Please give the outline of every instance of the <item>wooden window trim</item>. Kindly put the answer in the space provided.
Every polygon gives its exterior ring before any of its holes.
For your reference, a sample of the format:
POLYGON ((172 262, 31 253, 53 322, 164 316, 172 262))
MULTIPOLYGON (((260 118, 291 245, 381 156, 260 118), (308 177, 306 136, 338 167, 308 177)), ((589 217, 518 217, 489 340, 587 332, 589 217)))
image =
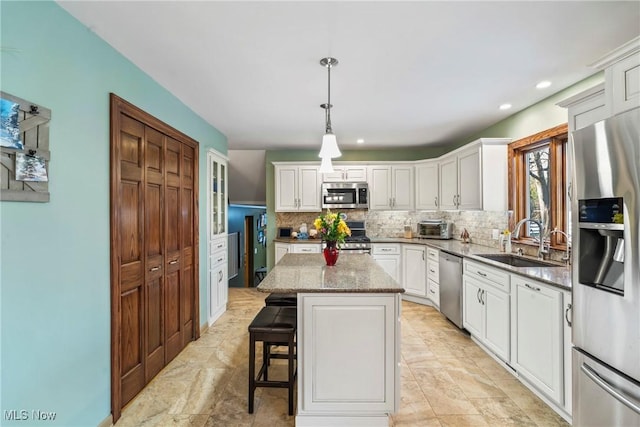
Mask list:
MULTIPOLYGON (((527 192, 523 187, 524 182, 522 178, 526 170, 523 153, 544 146, 548 144, 550 149, 550 176, 561 178, 551 180, 550 195, 551 202, 550 217, 550 225, 566 232, 567 224, 565 189, 567 185, 566 172, 567 145, 568 135, 568 124, 565 123, 513 142, 508 146, 508 177, 509 181, 508 204, 509 210, 513 212, 512 223, 508 225, 511 230, 518 220, 527 216, 526 210, 527 192)), ((566 239, 560 232, 549 236, 551 248, 561 250, 566 249, 566 239)), ((534 239, 527 236, 514 241, 522 244, 539 245, 534 239)))

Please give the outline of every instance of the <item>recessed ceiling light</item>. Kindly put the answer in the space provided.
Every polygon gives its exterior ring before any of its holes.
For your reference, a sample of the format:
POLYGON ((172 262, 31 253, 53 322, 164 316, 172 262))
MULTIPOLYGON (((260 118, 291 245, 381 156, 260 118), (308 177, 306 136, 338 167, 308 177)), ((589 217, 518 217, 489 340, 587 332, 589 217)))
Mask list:
POLYGON ((510 104, 506 103, 499 106, 500 111, 501 110, 507 110, 511 108, 513 106, 510 104))
POLYGON ((364 139, 360 138, 359 140, 358 138, 356 142, 359 144, 363 144, 364 143, 364 139))
POLYGON ((539 82, 536 86, 537 89, 541 89, 548 88, 551 84, 551 82, 546 80, 544 81, 539 82))

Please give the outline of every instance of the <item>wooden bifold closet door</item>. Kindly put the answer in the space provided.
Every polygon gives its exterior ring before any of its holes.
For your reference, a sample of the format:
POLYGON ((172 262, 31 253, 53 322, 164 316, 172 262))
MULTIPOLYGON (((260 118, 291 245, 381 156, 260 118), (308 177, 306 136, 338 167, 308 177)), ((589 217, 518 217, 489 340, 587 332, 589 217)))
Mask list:
POLYGON ((198 143, 118 97, 111 94, 111 301, 112 333, 112 413, 114 422, 120 417, 121 409, 167 364, 192 340, 197 338, 199 333, 198 286, 198 232, 197 197, 198 143))

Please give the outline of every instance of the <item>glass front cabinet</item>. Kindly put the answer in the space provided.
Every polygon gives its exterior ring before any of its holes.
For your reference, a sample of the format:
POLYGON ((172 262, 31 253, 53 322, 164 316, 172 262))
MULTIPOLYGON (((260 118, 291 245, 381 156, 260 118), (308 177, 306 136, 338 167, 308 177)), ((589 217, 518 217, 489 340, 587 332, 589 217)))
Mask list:
POLYGON ((228 292, 227 273, 228 266, 227 255, 228 209, 228 173, 227 158, 214 150, 210 149, 207 153, 207 227, 208 243, 207 247, 208 261, 208 321, 209 325, 213 324, 226 310, 228 292))

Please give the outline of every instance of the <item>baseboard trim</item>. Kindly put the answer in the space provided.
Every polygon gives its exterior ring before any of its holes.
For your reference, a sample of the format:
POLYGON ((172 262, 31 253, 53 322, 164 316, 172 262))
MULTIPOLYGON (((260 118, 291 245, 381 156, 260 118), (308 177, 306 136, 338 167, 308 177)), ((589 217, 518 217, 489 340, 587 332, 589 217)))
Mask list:
POLYGON ((208 331, 209 326, 207 321, 205 321, 205 323, 200 325, 200 336, 202 336, 202 334, 206 333, 207 329, 208 331))
POLYGON ((109 427, 113 426, 113 421, 112 414, 109 414, 104 420, 97 425, 97 427, 109 427))

